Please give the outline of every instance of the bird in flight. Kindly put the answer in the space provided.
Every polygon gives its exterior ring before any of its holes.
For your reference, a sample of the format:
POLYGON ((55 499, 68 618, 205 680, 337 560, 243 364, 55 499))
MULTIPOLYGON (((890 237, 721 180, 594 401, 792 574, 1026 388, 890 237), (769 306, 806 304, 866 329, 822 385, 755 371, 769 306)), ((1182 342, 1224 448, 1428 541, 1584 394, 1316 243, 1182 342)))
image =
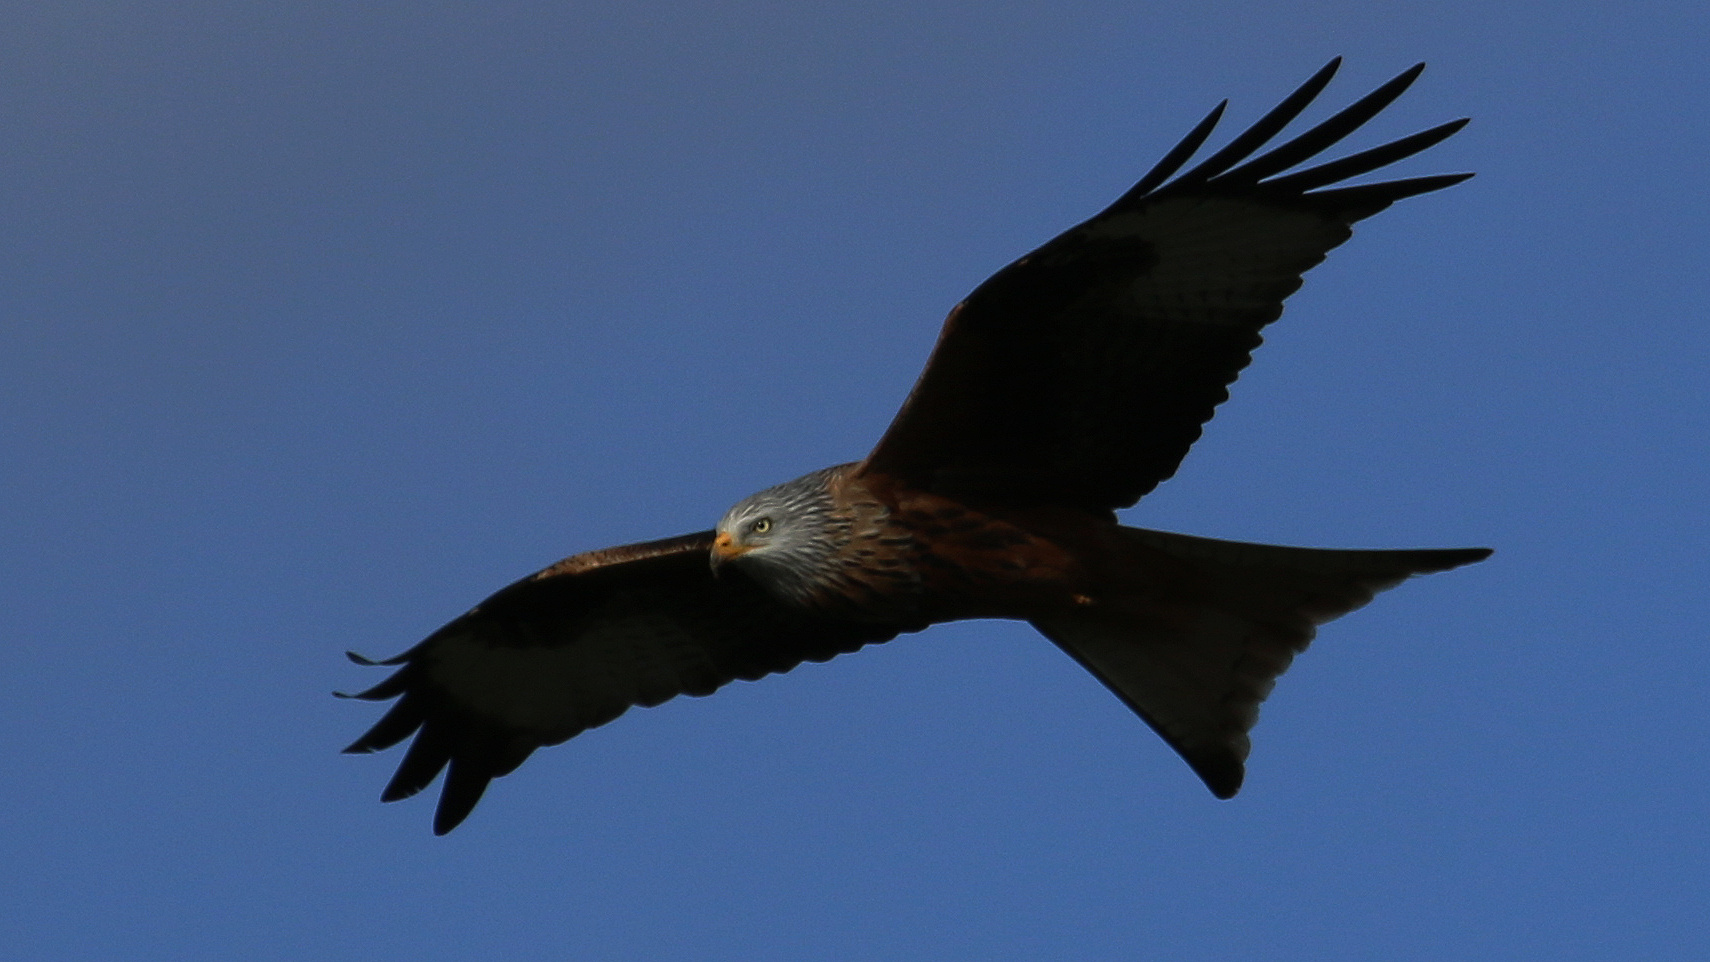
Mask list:
POLYGON ((533 752, 641 707, 818 662, 942 622, 983 617, 1025 620, 1096 676, 1173 747, 1219 799, 1239 790, 1259 705, 1319 625, 1354 610, 1409 577, 1483 560, 1489 550, 1326 550, 1229 542, 1121 526, 1116 515, 1172 476, 1304 273, 1351 236, 1351 225, 1402 199, 1457 184, 1471 174, 1445 174, 1354 185, 1344 183, 1430 148, 1464 126, 1460 119, 1320 165, 1295 170, 1357 129, 1395 100, 1423 70, 1418 64, 1318 125, 1260 153, 1330 82, 1336 59, 1222 149, 1183 172, 1224 112, 1221 104, 1113 205, 994 274, 951 311, 925 369, 892 424, 864 460, 823 469, 740 500, 710 531, 574 555, 502 589, 403 654, 379 663, 397 670, 355 698, 397 701, 347 752, 376 752, 413 738, 382 800, 409 798, 446 773, 432 827, 442 835, 466 819, 492 779, 511 773, 533 752))

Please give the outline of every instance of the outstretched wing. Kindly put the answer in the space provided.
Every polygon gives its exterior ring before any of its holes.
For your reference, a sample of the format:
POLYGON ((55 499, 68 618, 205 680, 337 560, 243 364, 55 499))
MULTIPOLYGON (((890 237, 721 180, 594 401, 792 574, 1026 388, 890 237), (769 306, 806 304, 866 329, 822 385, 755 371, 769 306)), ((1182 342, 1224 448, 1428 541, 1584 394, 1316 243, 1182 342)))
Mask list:
MULTIPOLYGON (((378 751, 415 737, 381 799, 389 802, 417 794, 449 767, 433 824, 437 835, 450 831, 468 815, 492 779, 512 772, 538 747, 556 744, 617 717, 633 705, 653 706, 681 694, 705 695, 736 679, 752 680, 811 661, 822 661, 895 636, 896 629, 814 617, 782 606, 739 572, 727 569, 714 576, 710 566, 711 531, 574 556, 505 588, 401 655, 380 664, 400 666, 391 677, 354 698, 397 701, 374 727, 345 750, 354 754, 378 751)), ((360 664, 378 664, 352 654, 360 664)))
POLYGON ((1340 62, 1334 60, 1247 131, 1190 171, 1170 179, 1205 142, 1224 109, 1220 104, 1144 178, 1106 210, 996 273, 952 311, 920 379, 889 429, 859 470, 884 474, 939 493, 1069 505, 1100 512, 1128 506, 1172 475, 1260 341, 1260 330, 1280 315, 1284 299, 1301 285, 1302 274, 1350 236, 1350 225, 1401 199, 1455 184, 1471 174, 1430 176, 1353 186, 1336 185, 1424 150, 1461 129, 1461 119, 1310 169, 1284 173, 1340 141, 1396 99, 1424 68, 1419 64, 1324 122, 1255 158, 1249 159, 1320 94, 1340 62))

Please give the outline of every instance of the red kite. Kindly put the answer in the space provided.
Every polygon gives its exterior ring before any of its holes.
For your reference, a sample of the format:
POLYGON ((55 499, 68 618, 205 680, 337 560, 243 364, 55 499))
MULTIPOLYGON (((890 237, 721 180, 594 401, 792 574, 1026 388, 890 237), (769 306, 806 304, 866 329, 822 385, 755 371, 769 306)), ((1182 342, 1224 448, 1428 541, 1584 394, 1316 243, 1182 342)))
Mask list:
POLYGON ((1340 61, 1333 61, 1242 135, 1173 180, 1209 136, 1224 108, 1221 104, 1114 205, 994 274, 951 311, 929 362, 893 423, 864 461, 827 468, 748 497, 729 510, 713 531, 575 555, 505 588, 387 664, 399 670, 357 698, 398 701, 348 752, 374 752, 414 738, 382 800, 411 797, 448 769, 433 828, 442 835, 464 820, 493 778, 511 773, 532 753, 640 707, 817 662, 941 622, 977 618, 1025 619, 1095 675, 1158 732, 1221 799, 1239 790, 1259 704, 1317 629, 1412 575, 1445 570, 1488 557, 1488 549, 1346 551, 1241 544, 1120 526, 1115 515, 1170 478, 1306 271, 1351 235, 1350 226, 1401 199, 1447 187, 1471 174, 1428 176, 1351 186, 1344 182, 1425 150, 1461 129, 1461 119, 1310 169, 1287 172, 1342 140, 1395 100, 1421 72, 1420 64, 1314 128, 1254 157, 1325 88, 1340 61))

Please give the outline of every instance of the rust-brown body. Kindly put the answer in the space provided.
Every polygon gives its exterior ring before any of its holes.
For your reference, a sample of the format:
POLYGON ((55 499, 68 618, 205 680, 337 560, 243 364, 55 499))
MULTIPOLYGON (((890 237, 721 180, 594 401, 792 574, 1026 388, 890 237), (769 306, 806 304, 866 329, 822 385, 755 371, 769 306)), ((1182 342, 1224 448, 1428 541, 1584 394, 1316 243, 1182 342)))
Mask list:
POLYGON ((1161 627, 1184 625, 1211 595, 1206 573, 1193 560, 1162 551, 1144 541, 1139 531, 1073 507, 977 504, 912 489, 884 477, 851 469, 831 483, 839 503, 871 504, 882 509, 884 521, 865 546, 853 545, 854 553, 870 552, 870 564, 903 569, 918 583, 919 589, 878 590, 898 605, 915 604, 914 613, 931 623, 980 618, 1013 619, 1034 622, 1096 611, 1161 627))
POLYGON ((1118 526, 1073 509, 975 505, 900 485, 885 476, 847 471, 832 482, 833 498, 842 504, 875 506, 884 517, 863 543, 851 546, 855 552, 869 551, 876 565, 895 557, 919 585, 919 613, 933 623, 970 618, 1008 618, 1025 620, 1091 602, 1115 589, 1120 582, 1111 535, 1118 526))

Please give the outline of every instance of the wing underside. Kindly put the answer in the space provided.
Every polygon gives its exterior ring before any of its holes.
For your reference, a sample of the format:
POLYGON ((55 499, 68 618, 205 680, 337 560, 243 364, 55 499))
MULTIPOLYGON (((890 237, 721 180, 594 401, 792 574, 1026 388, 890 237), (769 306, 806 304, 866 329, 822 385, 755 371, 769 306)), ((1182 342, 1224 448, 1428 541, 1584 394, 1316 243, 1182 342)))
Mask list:
POLYGON ((1173 473, 1261 341, 1260 330, 1277 318, 1307 271, 1350 235, 1350 225, 1403 198, 1455 184, 1471 174, 1428 176, 1349 186, 1343 182, 1418 153, 1456 132, 1466 121, 1454 121, 1317 167, 1287 172, 1348 136, 1402 93, 1422 68, 1411 69, 1327 120, 1262 154, 1254 155, 1317 97, 1338 65, 1333 61, 1265 117, 1198 165, 1176 175, 1209 136, 1224 108, 1219 106, 1130 191, 1101 213, 996 273, 951 312, 925 370, 899 413, 861 468, 944 494, 1070 505, 1098 512, 1129 506, 1173 473))
POLYGON ((437 834, 448 832, 468 815, 492 779, 510 773, 538 747, 556 744, 612 720, 632 706, 653 706, 679 695, 707 695, 735 679, 752 680, 810 661, 822 661, 895 635, 881 628, 820 619, 783 607, 738 571, 713 574, 708 559, 713 533, 704 533, 575 556, 506 588, 396 658, 380 664, 352 655, 358 663, 396 666, 395 674, 355 698, 396 701, 378 723, 346 750, 353 753, 377 752, 414 738, 381 797, 388 802, 417 794, 445 770, 447 776, 433 824, 437 834))

